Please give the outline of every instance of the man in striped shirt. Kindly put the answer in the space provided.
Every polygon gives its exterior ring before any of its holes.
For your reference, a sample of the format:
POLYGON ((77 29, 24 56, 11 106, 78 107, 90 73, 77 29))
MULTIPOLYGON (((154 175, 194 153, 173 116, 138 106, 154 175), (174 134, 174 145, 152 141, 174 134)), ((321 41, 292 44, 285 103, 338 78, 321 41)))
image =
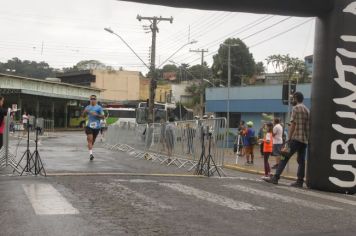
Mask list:
POLYGON ((297 157, 298 167, 297 176, 298 178, 296 182, 291 185, 297 187, 302 187, 303 185, 305 173, 305 162, 306 150, 309 138, 310 128, 310 112, 308 108, 303 104, 304 97, 302 93, 296 92, 293 96, 293 107, 288 137, 288 142, 290 150, 288 154, 283 156, 277 168, 275 175, 266 181, 274 184, 278 184, 278 181, 283 171, 291 156, 297 152, 297 157))

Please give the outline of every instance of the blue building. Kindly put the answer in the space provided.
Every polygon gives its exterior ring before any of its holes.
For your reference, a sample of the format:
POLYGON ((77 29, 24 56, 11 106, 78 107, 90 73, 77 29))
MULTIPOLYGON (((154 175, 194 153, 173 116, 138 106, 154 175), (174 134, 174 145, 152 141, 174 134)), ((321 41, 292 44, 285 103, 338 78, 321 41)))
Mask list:
MULTIPOLYGON (((236 128, 237 124, 240 120, 249 121, 253 121, 255 130, 260 128, 264 118, 264 113, 270 115, 280 117, 283 121, 286 119, 288 111, 288 106, 282 104, 282 84, 277 85, 268 85, 244 87, 230 87, 230 128, 236 128)), ((227 103, 228 97, 227 88, 206 88, 206 113, 215 113, 216 117, 227 117, 227 103)), ((297 84, 297 90, 303 93, 305 98, 304 102, 309 109, 311 105, 311 84, 297 84)))

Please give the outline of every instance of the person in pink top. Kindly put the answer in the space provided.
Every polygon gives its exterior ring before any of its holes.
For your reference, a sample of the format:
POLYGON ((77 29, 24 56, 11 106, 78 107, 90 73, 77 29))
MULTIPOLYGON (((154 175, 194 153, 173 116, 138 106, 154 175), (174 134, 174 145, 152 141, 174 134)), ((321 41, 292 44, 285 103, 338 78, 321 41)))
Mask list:
POLYGON ((4 101, 4 97, 0 96, 0 149, 2 148, 3 144, 3 135, 5 127, 5 119, 4 119, 7 114, 7 110, 3 108, 4 101))

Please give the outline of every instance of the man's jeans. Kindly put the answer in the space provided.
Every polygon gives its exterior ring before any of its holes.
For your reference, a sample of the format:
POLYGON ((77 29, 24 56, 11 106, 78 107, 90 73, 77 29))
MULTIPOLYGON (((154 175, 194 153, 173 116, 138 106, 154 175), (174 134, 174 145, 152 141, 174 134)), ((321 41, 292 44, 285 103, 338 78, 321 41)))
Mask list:
POLYGON ((291 156, 292 156, 297 152, 298 171, 297 172, 298 182, 303 182, 305 174, 305 162, 306 150, 307 144, 305 144, 295 140, 291 140, 289 144, 290 150, 290 152, 288 156, 282 156, 280 162, 276 171, 275 176, 278 180, 279 179, 281 175, 291 156))

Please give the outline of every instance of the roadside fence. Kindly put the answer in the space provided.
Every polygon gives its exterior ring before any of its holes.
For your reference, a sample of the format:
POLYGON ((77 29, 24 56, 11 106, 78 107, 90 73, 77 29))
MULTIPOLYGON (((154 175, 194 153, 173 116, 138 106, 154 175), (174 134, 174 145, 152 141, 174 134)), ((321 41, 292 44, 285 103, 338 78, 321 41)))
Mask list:
POLYGON ((5 124, 5 126, 3 134, 3 145, 0 150, 0 168, 5 168, 9 166, 11 166, 16 172, 20 173, 20 169, 19 169, 15 160, 15 156, 9 151, 10 135, 9 136, 10 130, 10 126, 11 122, 10 113, 11 109, 8 109, 8 115, 4 118, 5 124))
POLYGON ((54 134, 54 120, 46 119, 44 119, 43 122, 43 129, 41 133, 41 135, 48 136, 53 136, 54 134))
POLYGON ((226 144, 227 131, 225 118, 215 118, 213 119, 194 120, 184 121, 179 121, 172 123, 137 124, 132 122, 121 122, 116 125, 112 125, 108 127, 107 136, 104 146, 112 150, 126 152, 131 156, 139 159, 143 159, 169 166, 175 166, 178 168, 184 168, 190 171, 196 167, 200 159, 209 155, 209 149, 213 161, 219 169, 224 165, 224 151, 226 144))

